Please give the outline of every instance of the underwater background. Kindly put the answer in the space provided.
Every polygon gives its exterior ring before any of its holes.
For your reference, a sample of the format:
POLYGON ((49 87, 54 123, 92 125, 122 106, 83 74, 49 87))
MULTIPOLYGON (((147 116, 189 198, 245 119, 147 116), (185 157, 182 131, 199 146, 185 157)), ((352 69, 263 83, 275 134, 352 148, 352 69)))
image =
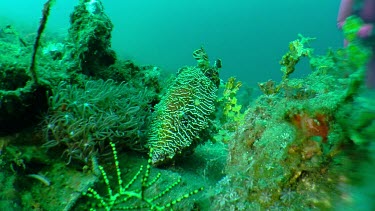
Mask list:
POLYGON ((374 84, 368 84, 371 62, 375 61, 373 35, 363 39, 359 34, 367 25, 367 21, 355 15, 347 17, 340 31, 335 23, 340 1, 242 1, 165 1, 78 0, 74 1, 50 0, 0 1, 0 211, 39 210, 174 210, 191 211, 203 210, 375 210, 375 97, 374 84), (343 47, 344 37, 349 42, 343 47))
MULTIPOLYGON (((134 60, 141 63, 153 64, 173 72, 183 64, 192 64, 189 52, 202 45, 212 51, 211 58, 219 57, 225 61, 222 72, 223 77, 235 76, 248 83, 254 84, 271 78, 277 80, 281 75, 274 69, 278 69, 280 56, 286 49, 285 44, 294 38, 299 33, 320 38, 312 43, 317 53, 323 53, 327 47, 337 48, 342 46, 342 36, 336 27, 336 20, 339 2, 338 0, 332 1, 319 0, 311 2, 290 0, 282 1, 273 0, 269 1, 250 1, 240 0, 233 3, 224 0, 212 1, 201 1, 197 0, 172 2, 167 0, 155 1, 144 0, 124 2, 120 0, 104 0, 106 11, 115 26, 112 35, 112 46, 120 57, 134 60)), ((2 8, 1 17, 12 21, 17 25, 32 29, 37 27, 40 16, 39 8, 44 4, 43 0, 30 1, 26 0, 18 0, 16 1, 0 1, 0 8, 2 8)), ((69 26, 69 15, 77 1, 57 1, 51 12, 50 19, 46 30, 52 33, 62 34, 66 33, 69 26)), ((308 73, 306 69, 303 73, 308 73)))

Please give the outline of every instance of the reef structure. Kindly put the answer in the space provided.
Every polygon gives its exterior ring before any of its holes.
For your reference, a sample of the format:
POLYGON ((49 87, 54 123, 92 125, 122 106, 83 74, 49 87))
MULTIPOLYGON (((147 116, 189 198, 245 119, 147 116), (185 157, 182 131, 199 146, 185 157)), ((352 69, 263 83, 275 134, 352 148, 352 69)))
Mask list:
POLYGON ((149 135, 148 146, 151 150, 152 165, 157 165, 172 161, 176 155, 192 151, 197 145, 205 140, 205 133, 211 124, 211 119, 215 110, 216 95, 218 87, 218 70, 220 66, 215 65, 210 68, 207 55, 202 48, 197 50, 193 54, 194 58, 198 61, 198 67, 185 67, 180 69, 177 77, 172 83, 170 87, 159 103, 155 107, 149 135), (204 60, 204 65, 200 62, 204 60))
POLYGON ((101 0, 80 0, 80 3, 75 7, 73 12, 70 17, 69 40, 71 42, 70 51, 71 56, 77 63, 71 67, 72 71, 80 70, 82 74, 96 77, 100 72, 104 71, 116 61, 116 54, 111 48, 111 33, 114 26, 110 19, 104 11, 104 7, 101 0))

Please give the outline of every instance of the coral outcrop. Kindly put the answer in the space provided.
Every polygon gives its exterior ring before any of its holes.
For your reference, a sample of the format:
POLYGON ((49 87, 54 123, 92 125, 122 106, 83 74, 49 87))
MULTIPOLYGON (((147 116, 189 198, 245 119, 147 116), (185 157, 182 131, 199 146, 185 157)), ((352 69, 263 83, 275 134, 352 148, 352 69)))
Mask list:
MULTIPOLYGON (((238 128, 236 134, 229 143, 229 153, 226 170, 227 176, 218 183, 216 195, 213 201, 213 208, 220 210, 309 210, 313 209, 328 210, 337 207, 346 207, 356 205, 355 192, 350 191, 357 179, 353 176, 358 168, 358 160, 353 157, 359 156, 362 147, 354 143, 364 143, 372 141, 364 141, 363 136, 370 138, 368 131, 359 132, 358 127, 361 123, 357 124, 349 123, 356 132, 348 132, 348 117, 354 120, 348 112, 355 97, 360 91, 363 84, 363 77, 358 77, 365 66, 367 50, 354 42, 351 48, 341 49, 337 52, 330 51, 326 56, 316 56, 311 53, 301 55, 309 58, 314 71, 307 77, 302 79, 289 77, 299 60, 299 57, 287 65, 289 70, 282 68, 284 75, 283 79, 279 85, 263 86, 264 95, 260 96, 247 110, 243 125, 238 128)), ((297 52, 305 52, 309 39, 300 36, 299 40, 290 43, 294 47, 289 50, 297 52)), ((372 128, 369 118, 360 117, 366 130, 372 128)), ((283 61, 294 52, 289 52, 283 57, 283 61)))
POLYGON ((83 74, 90 76, 95 76, 101 71, 103 71, 111 65, 115 63, 116 59, 116 56, 114 51, 110 49, 111 43, 111 33, 113 28, 113 24, 109 18, 104 12, 104 8, 102 2, 99 0, 80 0, 80 4, 76 6, 71 16, 71 25, 69 31, 69 35, 72 45, 69 47, 72 58, 73 57, 76 64, 73 64, 72 68, 80 69, 83 74))

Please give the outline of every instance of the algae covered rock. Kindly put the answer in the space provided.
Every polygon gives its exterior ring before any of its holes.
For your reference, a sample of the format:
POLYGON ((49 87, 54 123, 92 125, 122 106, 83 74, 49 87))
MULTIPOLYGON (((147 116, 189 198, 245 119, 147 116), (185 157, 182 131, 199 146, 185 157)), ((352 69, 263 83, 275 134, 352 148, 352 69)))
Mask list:
MULTIPOLYGON (((30 49, 19 41, 19 36, 17 32, 4 34, 4 37, 0 38, 0 134, 2 135, 20 131, 26 127, 28 127, 37 120, 38 115, 47 109, 47 97, 46 93, 49 88, 45 83, 35 84, 30 76, 29 70, 30 54, 30 49)), ((9 29, 10 25, 5 27, 9 29)))
MULTIPOLYGON (((336 52, 331 51, 325 56, 306 55, 314 71, 305 78, 290 78, 295 66, 289 66, 290 71, 285 71, 285 66, 281 68, 285 75, 279 85, 274 85, 273 82, 265 83, 261 90, 265 93, 256 99, 245 113, 244 124, 238 127, 236 133, 228 143, 229 152, 226 169, 227 175, 216 186, 217 191, 213 197, 212 208, 219 210, 324 210, 347 209, 363 207, 361 203, 365 194, 357 194, 365 189, 361 182, 369 184, 368 176, 373 172, 367 170, 368 166, 373 165, 373 161, 368 158, 373 157, 373 147, 371 139, 373 133, 374 117, 373 100, 365 99, 357 96, 363 88, 363 77, 357 77, 362 71, 366 50, 359 46, 355 46, 355 57, 352 48, 341 49, 336 52), (353 90, 353 80, 356 85, 353 90)), ((366 205, 374 207, 372 201, 368 200, 366 205)), ((367 193, 372 194, 374 189, 367 188, 367 193)), ((302 45, 300 50, 305 50, 302 45)))
POLYGON ((81 0, 79 5, 76 6, 70 18, 71 25, 69 31, 69 36, 72 43, 71 52, 72 57, 76 60, 78 68, 82 71, 83 74, 90 76, 95 76, 98 72, 102 71, 116 62, 116 56, 114 51, 110 49, 111 43, 111 33, 113 28, 113 24, 109 18, 104 12, 104 8, 100 0, 81 0))

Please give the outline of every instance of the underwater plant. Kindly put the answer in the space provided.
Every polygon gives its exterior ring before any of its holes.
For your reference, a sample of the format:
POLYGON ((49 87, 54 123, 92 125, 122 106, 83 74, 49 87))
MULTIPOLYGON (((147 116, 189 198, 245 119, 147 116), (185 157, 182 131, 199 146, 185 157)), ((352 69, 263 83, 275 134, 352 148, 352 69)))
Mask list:
POLYGON ((236 81, 235 77, 230 77, 226 83, 225 83, 223 91, 221 96, 217 100, 217 125, 218 131, 216 135, 214 135, 214 140, 222 142, 227 143, 233 134, 233 132, 237 129, 239 125, 243 124, 244 114, 241 110, 242 109, 242 105, 238 103, 237 95, 239 90, 242 85, 242 81, 236 81))
POLYGON ((311 56, 313 49, 308 47, 309 43, 315 38, 311 38, 305 37, 298 33, 299 39, 293 41, 289 43, 289 50, 282 58, 280 62, 281 68, 282 73, 283 71, 283 75, 282 80, 286 80, 290 74, 291 74, 295 71, 295 67, 298 62, 299 62, 301 58, 311 56))

